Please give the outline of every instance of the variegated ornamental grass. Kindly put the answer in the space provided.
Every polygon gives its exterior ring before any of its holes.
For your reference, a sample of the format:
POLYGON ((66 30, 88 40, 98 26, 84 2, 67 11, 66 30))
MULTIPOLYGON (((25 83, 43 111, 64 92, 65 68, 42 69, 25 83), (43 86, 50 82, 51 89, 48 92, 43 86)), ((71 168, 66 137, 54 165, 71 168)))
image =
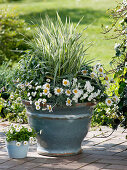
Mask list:
POLYGON ((77 28, 80 23, 80 20, 76 27, 71 23, 70 19, 66 19, 65 23, 62 22, 57 12, 56 21, 53 22, 47 15, 44 21, 42 20, 41 24, 36 27, 34 34, 34 40, 26 42, 31 46, 31 50, 27 51, 18 64, 18 69, 16 70, 15 77, 18 81, 17 82, 18 93, 22 96, 23 99, 27 100, 36 107, 36 110, 44 109, 45 105, 50 112, 54 106, 54 105, 58 105, 63 106, 63 105, 70 106, 76 103, 91 102, 104 101, 108 97, 105 92, 106 88, 109 84, 109 80, 102 65, 97 63, 95 67, 90 66, 94 60, 86 60, 86 52, 90 45, 89 46, 85 43, 83 35, 83 31, 79 33, 77 32, 77 28))

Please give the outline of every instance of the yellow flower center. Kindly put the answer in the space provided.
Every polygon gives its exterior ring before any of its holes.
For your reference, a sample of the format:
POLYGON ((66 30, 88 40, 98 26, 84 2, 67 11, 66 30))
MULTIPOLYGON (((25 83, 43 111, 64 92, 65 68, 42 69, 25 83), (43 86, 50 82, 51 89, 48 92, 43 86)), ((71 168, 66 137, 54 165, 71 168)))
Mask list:
POLYGON ((116 103, 116 98, 114 98, 113 99, 116 103))
POLYGON ((87 72, 87 70, 83 70, 83 74, 86 74, 87 72))
POLYGON ((74 93, 78 93, 78 92, 75 88, 74 93))
POLYGON ((67 94, 70 94, 70 90, 67 90, 67 94))
POLYGON ((46 89, 44 89, 44 93, 47 93, 49 91, 46 89))
POLYGON ((109 80, 108 76, 105 76, 105 80, 109 80))
POLYGON ((99 71, 102 72, 103 72, 102 68, 99 68, 99 71))
POLYGON ((51 110, 52 109, 51 106, 48 106, 48 109, 51 110))
POLYGON ((67 85, 67 81, 64 81, 64 85, 67 85))
POLYGON ((71 102, 70 100, 67 101, 69 105, 71 102))
POLYGON ((45 85, 47 86, 45 87, 50 88, 50 85, 48 84, 45 85))
POLYGON ((108 103, 111 104, 111 100, 108 100, 108 103))
POLYGON ((61 89, 57 89, 57 93, 60 93, 61 91, 61 89))

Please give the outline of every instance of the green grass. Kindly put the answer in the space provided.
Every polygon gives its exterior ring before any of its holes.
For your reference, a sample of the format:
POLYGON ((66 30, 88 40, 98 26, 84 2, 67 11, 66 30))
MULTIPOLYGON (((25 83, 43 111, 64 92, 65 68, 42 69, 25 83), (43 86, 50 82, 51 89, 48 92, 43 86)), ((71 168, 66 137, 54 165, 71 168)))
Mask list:
POLYGON ((7 4, 0 4, 0 8, 4 7, 14 8, 21 18, 25 19, 29 24, 33 24, 30 22, 32 21, 36 23, 40 23, 41 18, 45 18, 45 14, 48 14, 52 19, 56 18, 56 11, 58 11, 60 16, 64 22, 66 16, 70 17, 72 22, 76 25, 80 19, 84 16, 84 17, 79 27, 79 31, 87 26, 88 26, 87 30, 83 33, 86 38, 86 43, 91 42, 93 42, 94 45, 87 51, 88 55, 88 58, 95 58, 101 62, 101 63, 105 64, 108 69, 109 67, 108 63, 110 62, 112 56, 114 56, 114 44, 113 40, 106 40, 105 41, 104 36, 101 32, 101 24, 107 25, 111 25, 111 20, 106 12, 107 8, 112 8, 116 6, 116 1, 114 0, 80 0, 79 2, 75 0, 24 0, 26 1, 15 2, 7 4))

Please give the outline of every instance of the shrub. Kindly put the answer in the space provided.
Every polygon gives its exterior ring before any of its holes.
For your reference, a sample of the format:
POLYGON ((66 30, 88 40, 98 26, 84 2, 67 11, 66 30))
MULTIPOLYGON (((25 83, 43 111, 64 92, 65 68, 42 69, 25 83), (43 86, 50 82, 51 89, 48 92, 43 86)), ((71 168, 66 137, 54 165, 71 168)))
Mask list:
POLYGON ((1 65, 3 61, 7 61, 11 59, 13 61, 15 61, 19 59, 19 56, 23 53, 21 53, 22 51, 27 49, 28 47, 25 42, 24 39, 25 36, 28 31, 27 32, 27 27, 28 27, 24 20, 19 18, 19 17, 13 10, 7 9, 2 9, 0 12, 0 56, 1 60, 0 61, 0 65, 1 65))
POLYGON ((11 80, 10 80, 12 76, 13 72, 12 68, 10 67, 11 63, 11 62, 6 63, 8 62, 3 63, 0 67, 0 90, 2 87, 6 87, 9 86, 11 80))
POLYGON ((1 117, 6 119, 11 122, 27 123, 27 119, 26 112, 25 108, 21 101, 21 99, 17 94, 13 95, 13 93, 10 94, 6 92, 4 88, 1 89, 0 98, 0 115, 1 117))
POLYGON ((118 126, 121 125, 126 129, 127 127, 127 17, 126 13, 127 9, 127 4, 126 0, 123 0, 123 2, 117 4, 116 8, 109 10, 110 12, 110 16, 112 19, 112 24, 111 28, 103 26, 104 34, 106 34, 109 39, 113 39, 117 40, 117 43, 116 43, 114 48, 116 52, 115 56, 112 57, 112 60, 110 64, 113 66, 111 71, 114 71, 114 77, 118 83, 118 88, 117 92, 120 99, 118 104, 117 105, 117 109, 115 113, 115 116, 113 120, 113 128, 116 128, 116 130, 118 126))

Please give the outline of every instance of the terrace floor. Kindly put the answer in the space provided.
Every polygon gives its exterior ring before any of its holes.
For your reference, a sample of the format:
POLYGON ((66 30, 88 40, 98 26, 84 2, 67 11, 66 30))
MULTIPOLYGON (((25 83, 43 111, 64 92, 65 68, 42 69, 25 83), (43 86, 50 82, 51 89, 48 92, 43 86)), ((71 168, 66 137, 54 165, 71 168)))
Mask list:
POLYGON ((110 136, 106 138, 103 136, 108 136, 112 131, 112 129, 105 127, 101 127, 101 131, 100 132, 100 128, 90 129, 87 135, 82 144, 83 152, 83 153, 75 156, 65 157, 49 157, 38 155, 36 151, 36 145, 30 146, 29 152, 28 153, 27 158, 21 159, 10 159, 7 154, 5 146, 5 141, 4 143, 5 138, 4 134, 2 132, 2 128, 6 126, 7 126, 8 122, 1 122, 0 125, 0 170, 8 169, 11 170, 65 170, 73 170, 77 169, 82 170, 96 170, 101 169, 105 170, 110 169, 118 170, 116 169, 123 170, 127 170, 127 141, 126 139, 127 131, 123 132, 123 128, 120 128, 116 131, 110 136))

